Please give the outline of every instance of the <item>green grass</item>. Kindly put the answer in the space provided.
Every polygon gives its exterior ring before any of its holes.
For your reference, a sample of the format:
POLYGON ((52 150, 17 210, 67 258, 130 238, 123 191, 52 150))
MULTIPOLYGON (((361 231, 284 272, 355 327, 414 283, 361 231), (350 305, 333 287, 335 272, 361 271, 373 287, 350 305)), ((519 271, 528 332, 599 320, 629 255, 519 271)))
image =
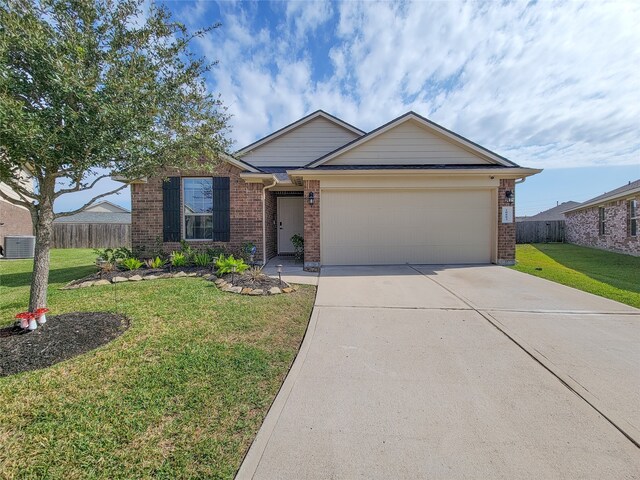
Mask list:
POLYGON ((517 246, 516 255, 517 264, 513 268, 517 270, 623 303, 640 309, 640 257, 636 257, 568 244, 526 244, 517 246))
MULTIPOLYGON (((46 369, 0 378, 0 478, 128 479, 135 478, 232 478, 258 429, 293 360, 306 327, 314 299, 315 288, 302 286, 295 294, 270 297, 249 297, 221 293, 209 282, 196 278, 171 279, 61 291, 59 286, 94 271, 92 250, 53 250, 48 304, 52 314, 76 311, 111 311, 125 314, 133 321, 129 330, 108 345, 46 369)), ((31 261, 0 261, 0 326, 12 323, 14 315, 27 307, 31 261)))

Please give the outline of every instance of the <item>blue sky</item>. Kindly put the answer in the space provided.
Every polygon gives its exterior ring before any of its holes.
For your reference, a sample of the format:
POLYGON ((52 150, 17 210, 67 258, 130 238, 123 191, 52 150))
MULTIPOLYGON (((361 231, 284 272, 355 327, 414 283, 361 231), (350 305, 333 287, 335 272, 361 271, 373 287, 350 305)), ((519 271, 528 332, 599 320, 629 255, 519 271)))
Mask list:
MULTIPOLYGON (((180 2, 165 2, 177 19, 194 29, 220 21, 223 25, 192 45, 198 54, 219 62, 206 79, 210 91, 220 93, 230 113, 235 150, 319 108, 368 131, 411 109, 522 165, 546 169, 517 188, 517 213, 530 215, 568 200, 582 201, 640 177, 640 27, 640 2, 320 2, 180 2)), ((73 209, 80 199, 60 199, 57 210, 73 209)), ((109 200, 127 207, 131 204, 128 191, 109 200)))

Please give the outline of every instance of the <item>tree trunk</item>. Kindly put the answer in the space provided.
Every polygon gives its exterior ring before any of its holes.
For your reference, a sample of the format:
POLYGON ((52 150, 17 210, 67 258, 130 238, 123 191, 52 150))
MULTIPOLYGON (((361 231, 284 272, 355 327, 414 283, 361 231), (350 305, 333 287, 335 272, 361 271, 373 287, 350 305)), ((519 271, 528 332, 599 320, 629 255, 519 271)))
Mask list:
POLYGON ((31 284, 29 307, 29 311, 33 312, 39 308, 46 308, 49 271, 50 265, 50 249, 52 237, 54 216, 53 211, 53 201, 47 201, 40 204, 37 209, 37 213, 33 213, 33 220, 36 240, 35 247, 34 265, 31 284))

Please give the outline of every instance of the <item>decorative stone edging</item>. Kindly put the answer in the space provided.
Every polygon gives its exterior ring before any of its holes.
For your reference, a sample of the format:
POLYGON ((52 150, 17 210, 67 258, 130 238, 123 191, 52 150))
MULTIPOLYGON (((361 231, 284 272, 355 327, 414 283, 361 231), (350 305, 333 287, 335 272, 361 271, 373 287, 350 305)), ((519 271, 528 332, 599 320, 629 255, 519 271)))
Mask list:
POLYGON ((248 287, 236 286, 213 274, 203 275, 197 272, 188 272, 181 271, 174 273, 164 273, 157 275, 152 274, 147 276, 135 275, 130 277, 120 276, 115 276, 109 280, 105 279, 94 280, 90 280, 74 284, 75 280, 60 289, 67 290, 97 286, 102 286, 120 283, 129 282, 150 281, 159 279, 170 278, 200 277, 208 281, 212 281, 222 292, 232 293, 255 296, 274 295, 292 293, 299 287, 287 285, 284 289, 274 286, 268 289, 253 289, 248 287))
POLYGON ((213 283, 223 292, 255 296, 272 295, 276 295, 284 293, 292 293, 298 288, 294 286, 289 286, 282 288, 283 289, 274 286, 267 290, 263 289, 253 289, 248 287, 236 286, 219 277, 213 283))
POLYGON ((196 277, 200 276, 205 279, 212 281, 218 278, 214 275, 201 275, 197 272, 188 272, 181 271, 174 273, 164 273, 157 275, 153 274, 145 276, 138 275, 134 275, 130 277, 120 276, 116 276, 109 280, 105 279, 91 280, 75 284, 76 280, 69 282, 68 284, 61 288, 61 290, 66 290, 96 286, 102 286, 111 284, 128 282, 149 281, 160 279, 170 278, 196 277))

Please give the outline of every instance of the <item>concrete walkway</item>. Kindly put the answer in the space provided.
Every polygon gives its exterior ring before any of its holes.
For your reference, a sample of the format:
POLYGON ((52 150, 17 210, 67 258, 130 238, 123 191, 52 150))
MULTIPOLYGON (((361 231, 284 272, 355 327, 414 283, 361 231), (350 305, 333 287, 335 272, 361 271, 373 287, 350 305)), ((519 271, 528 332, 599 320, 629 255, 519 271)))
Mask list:
POLYGON ((238 479, 465 478, 640 478, 640 451, 637 446, 640 345, 640 311, 502 267, 406 267, 324 267, 314 311, 302 348, 239 472, 238 479))
POLYGON ((282 265, 282 279, 288 283, 294 283, 312 285, 318 285, 319 272, 307 272, 303 270, 303 264, 300 262, 296 262, 293 256, 278 256, 269 260, 263 269, 264 273, 275 278, 278 278, 277 265, 282 265))

